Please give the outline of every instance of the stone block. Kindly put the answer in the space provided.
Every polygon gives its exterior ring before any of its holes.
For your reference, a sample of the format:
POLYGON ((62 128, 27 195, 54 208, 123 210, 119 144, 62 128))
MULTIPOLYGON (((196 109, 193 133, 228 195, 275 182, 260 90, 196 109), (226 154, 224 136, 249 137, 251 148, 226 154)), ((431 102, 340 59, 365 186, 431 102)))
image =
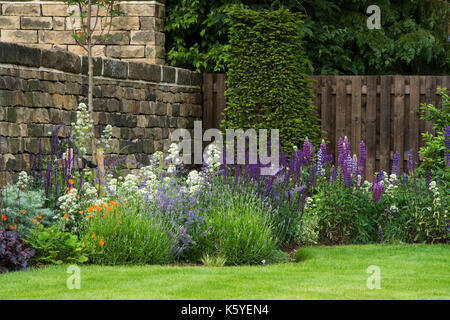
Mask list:
POLYGON ((52 29, 53 27, 53 18, 51 17, 21 17, 21 29, 52 29))
POLYGON ((33 43, 37 43, 37 31, 35 30, 2 30, 1 33, 0 41, 4 42, 21 43, 26 43, 28 44, 33 43))
POLYGON ((176 68, 172 67, 164 66, 162 66, 163 70, 163 75, 162 82, 171 83, 175 83, 176 77, 176 68))
POLYGON ((103 59, 103 71, 102 75, 108 77, 116 78, 121 79, 126 79, 128 74, 128 63, 117 60, 107 59, 103 59))
POLYGON ((20 17, 18 16, 0 16, 0 29, 3 30, 7 30, 20 29, 20 17))
MULTIPOLYGON (((140 24, 139 17, 134 17, 124 15, 126 16, 113 17, 111 20, 111 30, 139 30, 140 28, 140 24)), ((109 25, 110 19, 111 18, 105 17, 102 19, 104 25, 109 25)))
POLYGON ((40 16, 41 13, 41 9, 40 4, 32 4, 34 3, 29 4, 7 3, 6 3, 2 5, 2 15, 7 16, 40 16))
POLYGON ((129 65, 129 73, 128 75, 129 79, 142 80, 146 81, 159 82, 161 81, 161 66, 157 65, 142 63, 130 62, 129 65))
POLYGON ((54 16, 59 17, 69 16, 69 13, 67 12, 68 6, 67 4, 51 4, 45 3, 47 4, 42 4, 42 14, 43 16, 47 16, 54 17, 54 16))
POLYGON ((69 44, 76 44, 75 40, 72 36, 72 31, 62 31, 44 30, 40 30, 38 31, 39 35, 39 43, 54 44, 62 45, 69 44))
POLYGON ((81 60, 79 56, 64 51, 56 50, 43 50, 41 60, 41 66, 49 68, 57 69, 59 70, 77 74, 81 72, 81 60))
POLYGON ((106 48, 106 56, 113 58, 143 58, 145 53, 145 46, 133 45, 132 46, 128 45, 124 46, 116 45, 108 45, 106 48))

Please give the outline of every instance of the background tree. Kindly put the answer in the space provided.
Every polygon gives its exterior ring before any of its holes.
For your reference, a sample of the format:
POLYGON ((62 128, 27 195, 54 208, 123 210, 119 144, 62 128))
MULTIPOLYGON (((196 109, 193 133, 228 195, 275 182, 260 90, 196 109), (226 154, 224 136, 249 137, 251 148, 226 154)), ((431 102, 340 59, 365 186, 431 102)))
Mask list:
POLYGON ((291 152, 293 146, 300 146, 307 136, 312 143, 318 145, 321 132, 313 103, 314 94, 309 85, 307 76, 304 49, 298 26, 302 24, 302 13, 293 13, 285 9, 271 11, 267 10, 255 11, 234 6, 230 11, 230 54, 226 94, 228 101, 224 114, 223 127, 227 129, 279 129, 281 144, 285 151, 291 152))
POLYGON ((305 15, 304 24, 300 26, 308 59, 309 73, 327 75, 406 74, 448 74, 450 70, 450 45, 447 41, 450 9, 447 1, 443 0, 277 0, 256 1, 252 0, 167 0, 166 35, 167 62, 171 65, 183 67, 202 72, 225 72, 227 68, 229 43, 227 32, 230 26, 226 23, 226 8, 237 4, 254 10, 286 8, 294 12, 301 12, 305 15), (368 16, 366 12, 367 7, 374 4, 380 6, 382 30, 368 30, 366 23, 368 16))

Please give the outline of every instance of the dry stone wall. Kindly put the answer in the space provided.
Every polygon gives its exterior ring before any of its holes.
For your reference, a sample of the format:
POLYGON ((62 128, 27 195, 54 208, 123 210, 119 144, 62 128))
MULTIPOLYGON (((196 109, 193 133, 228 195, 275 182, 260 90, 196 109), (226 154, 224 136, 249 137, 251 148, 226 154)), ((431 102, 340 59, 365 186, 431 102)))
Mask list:
MULTIPOLYGON (((77 45, 72 36, 73 30, 79 28, 80 21, 68 16, 72 9, 62 1, 0 1, 0 41, 25 44, 44 49, 59 49, 78 54, 86 54, 85 50, 77 45)), ((92 48, 95 56, 103 56, 132 61, 138 61, 164 65, 165 55, 165 36, 163 32, 165 9, 165 0, 153 1, 141 1, 122 1, 118 2, 120 10, 125 13, 122 17, 112 17, 111 31, 103 43, 92 48)), ((100 10, 95 35, 99 36, 102 26, 107 26, 110 18, 106 17, 106 10, 100 10)))
MULTIPOLYGON (((51 143, 49 133, 61 125, 60 137, 66 137, 70 130, 70 124, 75 120, 77 104, 87 100, 87 57, 57 50, 48 50, 8 43, 0 43, 0 184, 12 181, 19 171, 30 169, 30 156, 35 157, 38 153, 50 148, 51 143)), ((170 143, 168 134, 177 128, 193 129, 195 120, 201 120, 202 112, 201 75, 184 69, 144 63, 130 62, 101 58, 95 58, 94 65, 95 82, 94 97, 94 119, 97 123, 96 132, 98 137, 108 123, 113 126, 113 138, 112 147, 116 150, 127 146, 127 161, 131 166, 137 162, 144 164, 148 163, 148 156, 157 150, 166 151, 170 143)))

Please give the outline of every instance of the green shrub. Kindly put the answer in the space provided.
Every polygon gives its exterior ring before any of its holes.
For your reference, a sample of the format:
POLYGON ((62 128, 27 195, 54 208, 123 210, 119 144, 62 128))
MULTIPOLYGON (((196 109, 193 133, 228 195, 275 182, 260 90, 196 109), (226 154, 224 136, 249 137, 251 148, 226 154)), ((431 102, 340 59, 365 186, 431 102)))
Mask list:
POLYGON ((14 226, 16 231, 24 237, 33 226, 33 225, 38 223, 43 226, 50 226, 53 221, 53 212, 49 209, 45 207, 46 198, 43 190, 39 189, 35 190, 22 190, 16 185, 12 185, 8 184, 1 192, 0 195, 1 213, 7 217, 8 224, 14 226))
POLYGON ((337 179, 337 181, 330 183, 313 197, 314 201, 314 207, 312 210, 319 216, 319 242, 323 243, 340 244, 345 244, 356 243, 363 244, 377 241, 378 223, 379 212, 383 212, 384 203, 380 202, 374 203, 369 192, 363 188, 348 187, 341 181, 337 179))
POLYGON ((316 114, 312 101, 314 94, 309 86, 305 67, 306 59, 299 30, 302 23, 301 14, 293 13, 284 9, 273 11, 254 11, 238 7, 234 7, 228 11, 231 18, 230 38, 231 54, 228 73, 226 97, 228 98, 223 124, 226 129, 279 129, 281 142, 284 148, 290 151, 294 145, 299 145, 307 136, 312 143, 316 144, 321 133, 316 114))
POLYGON ((145 211, 143 207, 133 204, 129 206, 123 205, 115 207, 111 210, 107 209, 92 212, 92 218, 90 218, 82 232, 85 245, 90 250, 89 257, 90 262, 97 264, 108 265, 145 264, 162 264, 171 262, 173 258, 172 250, 175 245, 173 237, 170 234, 170 229, 159 216, 149 216, 145 211))
POLYGON ((78 239, 76 235, 59 231, 55 225, 49 228, 34 228, 30 230, 30 234, 25 238, 28 243, 30 243, 36 253, 30 262, 35 265, 48 264, 77 263, 83 263, 88 260, 85 254, 85 251, 81 243, 78 239))
POLYGON ((315 210, 315 205, 313 202, 312 198, 308 197, 306 200, 303 216, 299 225, 298 223, 294 241, 295 240, 295 244, 308 245, 313 245, 318 243, 319 237, 319 216, 315 210))
POLYGON ((383 241, 388 243, 399 242, 413 243, 422 242, 434 243, 441 242, 447 242, 449 238, 448 229, 450 201, 450 195, 447 188, 444 184, 433 181, 427 186, 427 182, 423 179, 418 178, 415 183, 411 182, 407 184, 400 184, 394 189, 390 198, 390 205, 386 210, 383 216, 384 220, 382 227, 383 235, 383 241))
POLYGON ((261 264, 262 261, 267 262, 274 262, 277 250, 275 240, 272 234, 271 218, 272 210, 251 188, 246 190, 233 191, 233 186, 226 185, 214 184, 210 201, 210 208, 204 217, 204 225, 206 235, 199 239, 193 250, 198 258, 206 254, 220 256, 226 259, 226 264, 230 265, 249 264, 261 264))
POLYGON ((438 91, 442 98, 442 108, 437 108, 436 106, 423 104, 421 107, 421 119, 427 120, 433 124, 433 128, 436 132, 436 135, 433 135, 427 131, 428 132, 422 134, 425 145, 420 148, 419 154, 422 159, 422 161, 419 173, 423 172, 425 166, 429 171, 430 169, 433 176, 441 176, 445 174, 446 169, 445 158, 444 129, 448 126, 450 126, 450 98, 446 91, 446 88, 439 88, 438 91))

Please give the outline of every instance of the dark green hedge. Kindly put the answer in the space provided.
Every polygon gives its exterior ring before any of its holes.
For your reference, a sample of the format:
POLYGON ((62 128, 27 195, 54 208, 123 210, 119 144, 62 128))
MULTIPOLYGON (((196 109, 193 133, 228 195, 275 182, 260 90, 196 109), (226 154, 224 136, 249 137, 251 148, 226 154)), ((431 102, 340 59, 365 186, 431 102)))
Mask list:
POLYGON ((280 136, 283 148, 290 148, 303 142, 306 136, 313 142, 317 142, 321 134, 312 100, 314 95, 308 84, 306 69, 306 56, 303 49, 302 39, 299 34, 300 27, 303 22, 301 14, 284 9, 273 11, 255 11, 238 7, 229 10, 230 22, 230 32, 231 58, 229 64, 226 95, 228 100, 223 124, 225 128, 234 129, 280 129, 280 136))

